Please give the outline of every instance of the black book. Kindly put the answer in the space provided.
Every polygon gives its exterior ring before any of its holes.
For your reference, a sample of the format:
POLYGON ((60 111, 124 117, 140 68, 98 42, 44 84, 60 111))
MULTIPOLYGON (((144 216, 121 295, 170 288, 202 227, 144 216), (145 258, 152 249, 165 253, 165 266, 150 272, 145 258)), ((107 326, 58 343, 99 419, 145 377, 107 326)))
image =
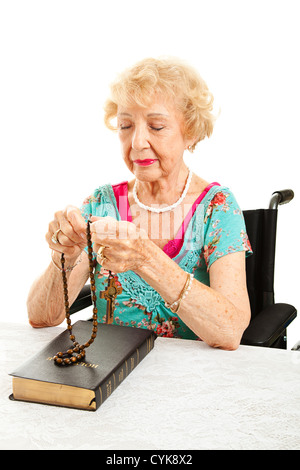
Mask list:
MULTIPOLYGON (((16 370, 9 375, 13 376, 12 382, 13 392, 10 398, 14 400, 19 400, 81 409, 95 411, 111 394, 117 387, 153 348, 156 335, 152 330, 107 324, 99 324, 97 336, 90 347, 86 349, 86 355, 83 361, 69 366, 59 366, 54 364, 53 357, 58 351, 66 351, 72 344, 69 338, 69 331, 65 330, 38 353, 32 357, 16 370)), ((90 321, 77 321, 72 328, 78 342, 85 342, 90 337, 92 326, 90 321)))

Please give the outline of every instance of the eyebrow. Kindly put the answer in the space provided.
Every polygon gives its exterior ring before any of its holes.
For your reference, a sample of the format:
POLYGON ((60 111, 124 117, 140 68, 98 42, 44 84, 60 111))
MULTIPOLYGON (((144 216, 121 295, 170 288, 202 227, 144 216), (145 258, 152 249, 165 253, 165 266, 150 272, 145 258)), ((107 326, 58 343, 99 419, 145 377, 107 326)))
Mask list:
POLYGON ((148 117, 159 116, 169 117, 169 116, 168 114, 158 113, 151 113, 147 115, 148 117))
MULTIPOLYGON (((161 116, 165 117, 169 117, 169 115, 168 114, 158 113, 150 113, 146 115, 148 116, 147 117, 161 116)), ((132 117, 132 115, 128 113, 118 113, 118 116, 127 116, 132 117)))

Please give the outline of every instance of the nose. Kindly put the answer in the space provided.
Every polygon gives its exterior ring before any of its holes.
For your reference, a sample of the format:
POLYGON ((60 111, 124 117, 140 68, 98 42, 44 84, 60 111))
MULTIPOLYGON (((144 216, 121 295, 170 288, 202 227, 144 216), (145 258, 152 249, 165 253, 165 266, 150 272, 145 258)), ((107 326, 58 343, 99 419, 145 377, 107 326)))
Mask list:
POLYGON ((141 125, 136 125, 132 136, 132 148, 136 151, 142 151, 142 150, 150 147, 150 145, 148 139, 148 132, 146 127, 141 125))

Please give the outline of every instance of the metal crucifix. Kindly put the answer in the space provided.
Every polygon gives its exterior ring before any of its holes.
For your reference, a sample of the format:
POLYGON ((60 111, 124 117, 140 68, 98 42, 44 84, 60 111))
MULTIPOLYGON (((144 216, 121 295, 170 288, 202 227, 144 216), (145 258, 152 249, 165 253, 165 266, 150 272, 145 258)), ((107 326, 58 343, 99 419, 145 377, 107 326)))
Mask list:
POLYGON ((115 308, 115 300, 118 294, 119 295, 122 291, 122 287, 117 285, 116 284, 115 278, 109 270, 108 284, 105 290, 100 292, 100 298, 104 298, 107 302, 106 311, 106 323, 109 324, 113 323, 114 312, 115 308))

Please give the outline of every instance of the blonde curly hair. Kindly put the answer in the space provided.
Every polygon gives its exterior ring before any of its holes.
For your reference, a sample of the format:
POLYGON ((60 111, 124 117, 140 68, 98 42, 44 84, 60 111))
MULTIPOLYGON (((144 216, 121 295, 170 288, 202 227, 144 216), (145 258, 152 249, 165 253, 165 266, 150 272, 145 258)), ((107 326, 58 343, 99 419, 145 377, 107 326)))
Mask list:
POLYGON ((197 143, 212 134, 214 124, 216 119, 212 112, 214 99, 205 82, 194 68, 179 59, 166 57, 158 59, 152 58, 147 58, 137 63, 120 74, 110 87, 111 96, 106 102, 104 108, 104 121, 107 127, 112 130, 118 130, 111 122, 117 115, 118 106, 129 106, 135 104, 146 107, 150 105, 154 92, 160 92, 169 98, 173 99, 177 108, 183 115, 185 127, 184 128, 185 136, 189 139, 194 140, 194 144, 189 148, 190 152, 194 150, 197 143))

